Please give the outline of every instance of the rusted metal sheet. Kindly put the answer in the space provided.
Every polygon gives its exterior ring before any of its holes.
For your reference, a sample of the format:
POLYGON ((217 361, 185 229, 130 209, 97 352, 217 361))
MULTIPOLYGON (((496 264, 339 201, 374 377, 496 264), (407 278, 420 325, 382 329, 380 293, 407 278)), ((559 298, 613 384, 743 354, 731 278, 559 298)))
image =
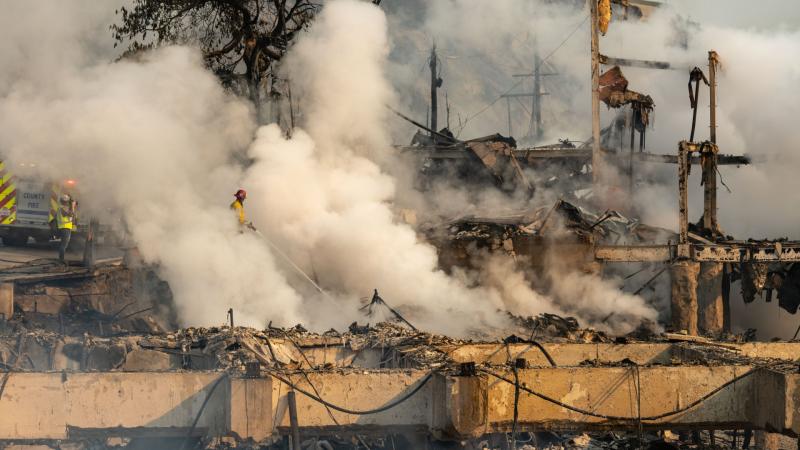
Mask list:
POLYGON ((622 73, 621 69, 617 66, 615 66, 601 74, 599 81, 601 87, 599 92, 600 100, 608 104, 608 103, 613 92, 623 92, 627 90, 628 82, 622 73))
MULTIPOLYGON (((601 74, 599 81, 600 86, 599 93, 599 99, 604 102, 607 106, 614 108, 618 108, 624 105, 633 103, 635 107, 643 110, 642 113, 647 113, 654 108, 654 103, 651 97, 628 89, 628 82, 618 65, 601 74)), ((642 119, 644 127, 648 124, 648 119, 646 115, 642 119)))
POLYGON ((520 186, 525 188, 531 190, 532 186, 525 176, 517 160, 512 147, 508 143, 501 141, 486 141, 484 142, 468 142, 466 145, 468 150, 478 157, 484 165, 501 185, 512 180, 520 186))

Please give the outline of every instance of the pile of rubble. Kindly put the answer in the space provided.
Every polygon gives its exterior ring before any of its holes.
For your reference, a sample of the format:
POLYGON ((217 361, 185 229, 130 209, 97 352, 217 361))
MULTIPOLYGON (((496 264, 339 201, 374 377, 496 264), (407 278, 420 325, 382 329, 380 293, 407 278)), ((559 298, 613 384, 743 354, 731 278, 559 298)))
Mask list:
POLYGON ((716 432, 712 438, 710 433, 705 432, 701 433, 697 432, 674 433, 668 430, 659 432, 645 431, 640 434, 635 432, 596 432, 575 434, 571 433, 523 433, 518 439, 517 449, 522 450, 635 450, 643 449, 658 450, 736 448, 736 442, 751 441, 752 432, 746 437, 744 433, 736 434, 729 432, 716 432))
MULTIPOLYGON (((249 363, 257 362, 266 369, 322 369, 364 367, 418 367, 434 368, 452 365, 447 349, 474 342, 410 329, 397 323, 383 322, 373 326, 353 324, 347 332, 329 331, 321 334, 311 333, 299 326, 287 329, 272 327, 262 330, 245 327, 191 327, 168 333, 152 334, 130 333, 116 336, 66 335, 43 329, 29 329, 17 323, 0 335, 0 365, 20 371, 77 370, 86 371, 113 371, 226 370, 247 372, 249 363)), ((501 339, 480 341, 483 343, 503 343, 507 344, 533 342, 586 343, 603 343, 635 340, 634 336, 614 339, 604 333, 580 327, 574 318, 545 314, 535 317, 517 317, 509 314, 509 321, 516 333, 501 339)))
MULTIPOLYGON (((659 239, 674 237, 674 233, 667 230, 643 224, 639 220, 629 218, 616 211, 607 211, 599 214, 563 200, 558 200, 553 205, 539 207, 529 211, 498 217, 486 217, 466 216, 452 220, 446 224, 445 236, 452 241, 468 240, 477 241, 502 242, 518 236, 529 236, 544 237, 553 232, 558 237, 571 234, 579 242, 592 243, 607 242, 616 244, 621 242, 630 243, 643 243, 654 242, 659 239)), ((440 229, 430 228, 426 231, 435 238, 443 236, 440 229)))

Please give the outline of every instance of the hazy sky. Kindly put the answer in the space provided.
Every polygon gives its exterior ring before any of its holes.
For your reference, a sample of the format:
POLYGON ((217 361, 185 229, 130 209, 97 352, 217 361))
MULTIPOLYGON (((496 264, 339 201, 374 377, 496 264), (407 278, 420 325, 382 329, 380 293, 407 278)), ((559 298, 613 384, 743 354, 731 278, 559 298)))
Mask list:
POLYGON ((760 0, 756 1, 748 0, 662 0, 666 3, 681 11, 686 11, 686 15, 699 22, 712 24, 722 24, 745 28, 757 28, 761 30, 773 28, 800 29, 800 0, 760 0))

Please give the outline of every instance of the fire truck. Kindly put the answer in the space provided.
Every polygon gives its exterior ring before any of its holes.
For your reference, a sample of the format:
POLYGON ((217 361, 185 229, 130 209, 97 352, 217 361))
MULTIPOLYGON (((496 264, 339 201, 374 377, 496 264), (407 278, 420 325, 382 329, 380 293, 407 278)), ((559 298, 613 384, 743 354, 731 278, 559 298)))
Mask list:
MULTIPOLYGON (((21 165, 12 171, 7 161, 0 161, 0 237, 5 246, 17 246, 26 245, 31 238, 36 242, 48 242, 56 236, 54 220, 61 195, 68 194, 80 203, 80 196, 76 179, 67 179, 60 181, 44 180, 34 175, 28 175, 35 173, 32 168, 21 165)), ((95 239, 103 239, 103 235, 110 231, 107 226, 101 226, 88 215, 82 213, 83 205, 79 204, 76 228, 73 235, 78 241, 85 240, 91 229, 95 239)))

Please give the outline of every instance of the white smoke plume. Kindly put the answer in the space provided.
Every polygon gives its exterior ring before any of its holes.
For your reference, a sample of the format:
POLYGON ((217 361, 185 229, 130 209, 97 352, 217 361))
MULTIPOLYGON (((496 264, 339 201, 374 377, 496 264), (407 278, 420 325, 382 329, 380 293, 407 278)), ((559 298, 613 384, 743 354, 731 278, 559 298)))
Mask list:
POLYGON ((234 308, 243 324, 262 326, 269 320, 288 322, 301 320, 297 309, 300 299, 277 271, 264 244, 252 235, 239 234, 227 206, 240 175, 231 158, 249 144, 253 130, 251 113, 245 104, 225 93, 211 74, 202 67, 201 56, 189 48, 166 48, 143 55, 141 61, 109 63, 111 53, 101 40, 108 40, 106 28, 113 15, 93 2, 40 2, 36 6, 8 3, 0 22, 4 35, 2 86, 0 102, 0 148, 10 164, 36 163, 42 175, 53 179, 78 178, 81 204, 113 206, 123 217, 146 262, 157 264, 174 292, 183 324, 221 323, 228 307, 234 308), (44 39, 31 39, 32 24, 53 24, 38 35, 44 39))
MULTIPOLYGON (((265 232, 293 252, 295 259, 308 262, 323 286, 328 286, 337 293, 369 295, 377 287, 384 298, 412 314, 421 327, 461 335, 468 327, 503 326, 498 310, 510 310, 517 313, 563 312, 557 303, 514 281, 522 276, 506 266, 507 283, 501 282, 496 266, 487 278, 496 282, 470 287, 464 279, 448 276, 438 268, 435 249, 419 240, 412 228, 395 220, 392 206, 395 195, 395 182, 383 168, 394 160, 388 136, 385 104, 393 99, 384 71, 388 49, 385 20, 380 10, 362 2, 340 1, 328 4, 309 33, 294 48, 289 65, 290 77, 303 94, 307 133, 297 129, 292 139, 285 140, 275 126, 262 129, 250 152, 256 163, 249 169, 246 183, 258 199, 258 222, 267 225, 265 232)), ((580 302, 590 299, 585 288, 569 292, 571 282, 560 284, 568 313, 579 314, 593 309, 606 311, 588 317, 603 318, 618 310, 632 323, 643 317, 655 319, 655 311, 644 307, 640 298, 618 295, 606 302, 595 302, 590 309, 580 302), (581 300, 569 298, 577 293, 581 300)), ((637 325, 610 319, 611 327, 599 321, 589 322, 618 331, 627 331, 637 325)), ((588 285, 590 277, 572 279, 588 285)))
MULTIPOLYGON (((380 10, 362 2, 346 0, 329 3, 317 19, 308 36, 304 36, 293 50, 289 64, 290 77, 305 97, 302 110, 307 111, 306 131, 297 129, 291 139, 284 139, 275 125, 262 128, 249 154, 255 161, 245 181, 253 193, 255 216, 267 234, 292 252, 293 257, 317 274, 321 284, 335 293, 351 297, 349 307, 354 305, 352 297, 369 296, 374 288, 391 304, 409 312, 420 327, 450 333, 462 333, 471 326, 503 324, 495 311, 503 306, 498 293, 481 289, 471 289, 438 269, 435 249, 419 241, 413 229, 395 220, 391 205, 395 188, 394 180, 375 163, 390 160, 391 143, 385 131, 386 104, 392 99, 392 92, 383 72, 388 47, 384 15, 380 10)), ((330 324, 331 320, 348 320, 354 316, 308 314, 312 324, 330 324)))
MULTIPOLYGON (((431 45, 436 44, 438 59, 438 75, 443 78, 439 102, 439 127, 446 126, 448 114, 450 129, 462 138, 471 138, 496 133, 509 134, 507 111, 511 110, 511 132, 520 142, 533 143, 526 136, 530 130, 531 98, 511 98, 509 104, 499 96, 505 93, 532 93, 532 79, 513 76, 532 72, 535 54, 542 60, 542 72, 545 76, 542 91, 549 94, 543 98, 544 142, 552 143, 559 138, 584 139, 588 136, 583 126, 591 117, 585 100, 588 96, 588 25, 587 14, 570 1, 553 2, 542 0, 508 0, 488 2, 479 0, 447 0, 434 2, 412 1, 386 3, 390 24, 390 34, 394 45, 391 56, 392 72, 390 76, 399 91, 404 93, 403 104, 423 123, 427 115, 430 74, 428 64, 431 45)), ((411 134, 408 127, 401 127, 396 137, 407 142, 411 134)))
MULTIPOLYGON (((686 86, 689 70, 697 65, 707 73, 707 51, 717 50, 723 63, 718 75, 718 140, 722 153, 751 155, 756 163, 746 167, 720 167, 721 178, 732 190, 719 186, 719 218, 724 231, 740 239, 772 237, 799 238, 800 213, 794 198, 800 187, 793 170, 800 164, 794 144, 800 137, 794 122, 800 111, 796 85, 800 84, 799 60, 791 56, 800 53, 800 3, 790 0, 754 3, 741 0, 674 0, 657 9, 649 9, 644 21, 625 21, 616 13, 606 36, 601 38, 601 53, 624 58, 668 61, 680 70, 658 71, 623 67, 632 89, 652 96, 656 104, 653 128, 647 130, 647 151, 674 155, 679 140, 688 139, 691 117, 686 86), (687 20, 696 22, 685 29, 686 48, 679 45, 676 25, 687 20)), ((404 102, 421 121, 426 115, 429 76, 426 63, 432 42, 436 42, 442 66, 443 88, 449 95, 452 129, 459 130, 457 118, 481 114, 464 128, 462 138, 498 132, 507 133, 507 104, 499 96, 520 81, 512 74, 531 72, 535 37, 542 57, 552 54, 545 69, 559 74, 545 79, 544 88, 550 95, 544 98, 545 143, 554 143, 556 138, 585 138, 590 135, 589 68, 589 41, 586 2, 452 0, 439 2, 405 2, 387 6, 391 11, 392 36, 402 43, 392 54, 398 73, 395 83, 412 97, 404 102)), ((637 165, 638 178, 634 199, 643 222, 677 230, 677 183, 674 165, 637 165)), ((773 305, 768 313, 760 302, 745 307, 734 298, 734 322, 741 328, 780 324, 782 337, 792 337, 797 320, 773 305)), ((517 138, 527 133, 530 106, 512 101, 512 127, 517 138)), ((694 169, 690 182, 690 210, 695 221, 703 211, 699 171, 694 169)), ((708 90, 701 90, 696 139, 708 139, 708 90)), ((602 126, 608 124, 616 111, 601 108, 602 126)), ((527 92, 531 86, 523 82, 511 92, 527 92)), ((629 285, 636 290, 640 282, 629 285)))
POLYGON ((136 60, 115 61, 106 27, 114 18, 110 7, 92 2, 42 2, 31 8, 9 5, 0 22, 6 38, 0 45, 0 57, 11 62, 0 69, 0 150, 10 163, 36 162, 42 175, 59 179, 67 175, 80 179, 82 203, 109 206, 122 215, 145 261, 156 265, 173 292, 184 325, 208 325, 223 322, 226 309, 234 308, 239 324, 263 327, 269 320, 284 326, 302 322, 316 329, 339 327, 359 318, 359 300, 377 288, 383 298, 423 329, 461 335, 483 328, 501 328, 507 325, 503 309, 520 314, 553 312, 577 315, 587 324, 618 332, 628 332, 640 318, 655 318, 638 297, 617 295, 595 302, 595 278, 567 278, 552 298, 532 291, 520 273, 499 263, 481 274, 457 272, 451 276, 438 269, 436 249, 420 240, 414 229, 394 218, 399 187, 384 104, 397 101, 386 72, 391 45, 383 12, 366 2, 339 0, 327 3, 311 30, 294 47, 285 67, 301 100, 300 127, 287 139, 274 124, 257 129, 250 106, 222 90, 194 50, 175 46, 143 54, 136 60), (318 294, 257 235, 239 232, 228 206, 233 192, 241 185, 251 191, 245 208, 262 232, 326 289, 328 296, 318 294), (33 23, 54 25, 41 28, 43 40, 29 39, 33 23), (240 166, 246 151, 253 165, 240 166))

